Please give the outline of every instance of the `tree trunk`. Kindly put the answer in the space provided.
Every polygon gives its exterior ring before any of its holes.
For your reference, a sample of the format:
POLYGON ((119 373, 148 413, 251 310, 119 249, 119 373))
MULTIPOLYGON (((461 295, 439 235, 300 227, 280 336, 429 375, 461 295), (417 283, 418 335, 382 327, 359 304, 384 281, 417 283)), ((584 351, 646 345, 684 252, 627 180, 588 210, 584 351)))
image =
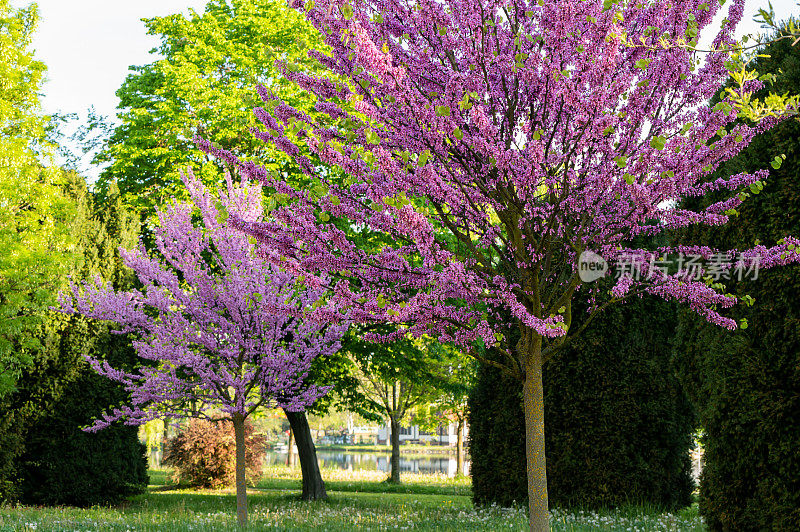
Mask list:
POLYGON ((247 510, 246 475, 245 468, 246 460, 244 416, 240 414, 233 414, 233 421, 235 436, 236 460, 235 472, 236 482, 237 518, 238 524, 240 528, 245 528, 247 523, 247 510))
POLYGON ((523 386, 523 406, 526 430, 526 444, 527 472, 529 507, 529 525, 531 532, 549 532, 549 519, 544 430, 544 416, 541 343, 541 336, 532 340, 532 345, 527 358, 525 368, 525 380, 523 386))
POLYGON ((307 418, 305 412, 294 412, 284 411, 290 423, 292 432, 297 446, 302 476, 302 500, 325 500, 327 496, 324 482, 321 476, 315 448, 307 418))
POLYGON ((390 474, 389 481, 396 483, 400 483, 400 444, 399 433, 400 425, 399 421, 392 417, 390 418, 391 436, 391 447, 390 474))
POLYGON ((294 446, 295 446, 294 436, 294 432, 290 427, 289 433, 287 453, 287 466, 294 466, 295 464, 294 446))
POLYGON ((456 460, 456 476, 460 476, 463 475, 464 463, 463 440, 464 424, 464 420, 459 417, 457 427, 456 460))

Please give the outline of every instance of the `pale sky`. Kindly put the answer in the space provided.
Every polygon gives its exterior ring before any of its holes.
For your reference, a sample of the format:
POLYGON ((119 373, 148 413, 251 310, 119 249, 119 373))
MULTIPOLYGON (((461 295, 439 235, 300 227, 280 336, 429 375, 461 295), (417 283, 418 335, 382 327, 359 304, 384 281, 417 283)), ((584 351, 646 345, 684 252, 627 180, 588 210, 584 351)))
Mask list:
MULTIPOLYGON (((202 13, 207 0, 38 0, 41 21, 33 43, 37 58, 45 63, 48 69, 46 83, 43 88, 43 104, 45 112, 83 112, 93 105, 102 115, 113 116, 118 102, 115 93, 127 75, 129 66, 146 64, 155 60, 149 51, 159 45, 159 39, 148 35, 141 19, 178 13, 188 14, 190 7, 202 13)), ((25 0, 12 0, 12 6, 21 7, 32 3, 25 0)))
MULTIPOLYGON (((38 0, 41 22, 34 43, 36 54, 48 67, 48 80, 43 89, 44 97, 43 103, 45 112, 74 112, 82 114, 93 104, 102 115, 114 116, 118 101, 115 94, 127 75, 129 65, 139 65, 151 62, 155 59, 148 52, 159 43, 155 37, 147 35, 141 19, 181 12, 185 14, 191 8, 202 12, 207 0, 38 0)), ((766 0, 747 0, 747 8, 740 29, 741 33, 754 33, 759 29, 752 19, 758 8, 766 5, 766 0)), ((796 0, 776 0, 772 2, 779 19, 785 18, 793 13, 800 14, 796 0)), ((12 0, 12 4, 18 7, 31 3, 24 0, 12 0)))

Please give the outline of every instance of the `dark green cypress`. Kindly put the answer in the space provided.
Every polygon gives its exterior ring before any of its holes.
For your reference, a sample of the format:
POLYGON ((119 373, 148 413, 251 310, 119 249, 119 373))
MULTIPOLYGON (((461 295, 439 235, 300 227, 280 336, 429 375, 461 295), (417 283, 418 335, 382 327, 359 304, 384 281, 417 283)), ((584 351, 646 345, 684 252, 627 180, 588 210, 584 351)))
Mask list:
POLYGON ((527 501, 526 459, 524 446, 525 430, 522 406, 522 386, 520 382, 495 367, 482 364, 478 367, 476 382, 468 397, 468 439, 473 501, 478 506, 495 504, 507 507, 515 503, 521 504, 527 501))
MULTIPOLYGON (((545 426, 549 499, 554 507, 600 508, 628 503, 648 503, 668 508, 688 505, 693 487, 689 471, 693 413, 672 370, 670 341, 677 320, 673 305, 650 298, 612 307, 599 316, 586 331, 545 366, 545 426)), ((521 502, 526 499, 524 427, 521 405, 521 384, 485 366, 480 371, 477 384, 470 397, 470 452, 472 461, 473 499, 478 504, 521 502)))
MULTIPOLYGON (((137 360, 128 338, 111 333, 110 324, 90 321, 78 316, 66 316, 54 312, 45 320, 41 334, 42 347, 36 355, 34 363, 19 381, 17 390, 0 407, 3 417, 14 419, 14 429, 6 437, 13 438, 17 446, 7 491, 23 502, 33 504, 66 504, 84 506, 118 502, 125 497, 141 491, 148 481, 144 447, 138 440, 136 427, 116 426, 93 434, 80 430, 104 411, 125 401, 126 393, 120 386, 95 374, 83 357, 87 354, 107 359, 113 366, 130 368, 137 360)), ((97 275, 123 289, 132 287, 133 277, 122 265, 118 251, 119 246, 130 248, 137 244, 136 219, 123 208, 118 193, 112 190, 103 204, 95 204, 82 178, 72 173, 70 177, 70 191, 78 205, 78 213, 73 225, 75 233, 80 235, 77 261, 73 273, 75 279, 91 279, 97 275)))
MULTIPOLYGON (((689 313, 681 314, 676 356, 686 388, 698 410, 701 424, 704 429, 705 463, 700 489, 700 510, 711 530, 800 530, 800 364, 800 265, 759 272, 757 279, 728 282, 728 291, 739 296, 749 295, 756 300, 752 307, 739 306, 727 314, 736 320, 747 319, 748 328, 732 332, 711 326, 689 313)), ((800 235, 800 125, 796 119, 790 119, 755 139, 746 150, 723 166, 717 175, 730 175, 745 171, 752 172, 766 168, 776 155, 786 154, 787 158, 780 170, 771 170, 762 192, 749 198, 738 210, 740 214, 721 230, 696 228, 684 235, 687 242, 700 242, 724 249, 748 249, 758 242, 770 247, 786 235, 800 235)), ((792 46, 792 40, 781 40, 769 45, 751 67, 761 74, 772 73, 778 77, 771 91, 797 93, 800 86, 800 46, 792 46)))

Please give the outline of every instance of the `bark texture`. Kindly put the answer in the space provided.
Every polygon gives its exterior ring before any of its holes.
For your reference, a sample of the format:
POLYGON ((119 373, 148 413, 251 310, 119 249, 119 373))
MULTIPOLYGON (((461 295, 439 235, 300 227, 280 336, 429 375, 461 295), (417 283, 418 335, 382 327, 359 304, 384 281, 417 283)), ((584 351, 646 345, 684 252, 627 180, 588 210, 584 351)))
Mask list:
POLYGON ((400 425, 399 421, 394 418, 390 418, 391 434, 391 456, 390 467, 391 465, 390 478, 390 482, 400 483, 400 442, 399 435, 400 425))
POLYGON ((247 504, 246 481, 246 457, 244 416, 240 414, 234 414, 233 418, 236 452, 236 491, 237 513, 237 521, 240 528, 246 527, 247 521, 247 504))
POLYGON ((302 477, 302 500, 325 500, 327 496, 324 482, 321 476, 315 448, 307 418, 305 412, 294 412, 284 411, 290 423, 295 442, 298 450, 298 457, 300 462, 302 477))
POLYGON ((464 424, 464 419, 459 417, 457 428, 456 461, 456 475, 459 476, 464 474, 464 451, 463 446, 464 424))
POLYGON ((525 378, 523 386, 523 408, 525 417, 527 472, 529 504, 529 524, 531 532, 549 532, 549 518, 544 429, 544 405, 542 372, 541 337, 533 341, 525 364, 525 378))

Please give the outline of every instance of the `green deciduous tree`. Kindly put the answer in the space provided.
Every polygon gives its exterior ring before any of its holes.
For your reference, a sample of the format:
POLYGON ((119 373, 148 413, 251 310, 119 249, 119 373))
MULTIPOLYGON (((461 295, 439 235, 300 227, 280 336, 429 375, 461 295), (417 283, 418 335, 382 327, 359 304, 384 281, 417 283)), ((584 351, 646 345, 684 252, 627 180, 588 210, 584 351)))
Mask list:
POLYGON ((53 302, 54 283, 66 270, 73 242, 70 234, 69 221, 74 215, 73 207, 64 195, 61 184, 62 175, 56 168, 44 164, 51 150, 46 141, 47 118, 41 114, 39 96, 45 65, 34 58, 29 46, 38 21, 38 12, 35 5, 22 9, 12 9, 8 0, 0 0, 0 131, 0 260, 0 397, 14 388, 14 383, 24 367, 31 362, 31 352, 39 347, 33 332, 41 323, 41 312, 53 302))
POLYGON ((289 159, 257 139, 248 129, 258 124, 252 112, 257 100, 256 85, 263 84, 293 106, 310 110, 313 102, 310 95, 278 75, 273 65, 276 59, 302 64, 304 69, 315 69, 314 62, 305 55, 306 47, 321 47, 318 34, 302 17, 279 0, 211 0, 203 13, 192 12, 188 17, 178 14, 144 20, 149 34, 159 36, 162 44, 155 50, 162 58, 144 66, 136 66, 118 91, 120 124, 97 161, 109 163, 98 181, 101 188, 116 179, 126 199, 147 216, 159 205, 173 197, 185 196, 178 172, 187 165, 192 165, 208 184, 220 182, 220 168, 195 146, 192 137, 199 134, 214 139, 221 147, 271 163, 272 168, 291 171, 289 159))
POLYGON ((400 483, 400 444, 399 433, 402 422, 407 421, 416 407, 432 403, 441 396, 443 390, 449 383, 447 376, 448 369, 454 367, 459 354, 431 339, 404 339, 386 344, 378 344, 362 340, 358 333, 350 335, 343 348, 350 356, 361 400, 352 405, 353 409, 368 419, 382 419, 390 424, 391 457, 390 461, 391 467, 389 481, 400 483))
MULTIPOLYGON (((464 470, 465 453, 464 446, 464 439, 469 409, 468 400, 470 391, 475 383, 477 375, 477 363, 473 358, 460 351, 453 350, 444 363, 437 364, 427 370, 436 372, 432 381, 437 389, 435 396, 429 403, 420 406, 414 413, 414 420, 416 424, 428 431, 434 431, 443 424, 456 423, 456 475, 462 475, 464 470)), ((448 349, 444 345, 439 349, 448 349)))

